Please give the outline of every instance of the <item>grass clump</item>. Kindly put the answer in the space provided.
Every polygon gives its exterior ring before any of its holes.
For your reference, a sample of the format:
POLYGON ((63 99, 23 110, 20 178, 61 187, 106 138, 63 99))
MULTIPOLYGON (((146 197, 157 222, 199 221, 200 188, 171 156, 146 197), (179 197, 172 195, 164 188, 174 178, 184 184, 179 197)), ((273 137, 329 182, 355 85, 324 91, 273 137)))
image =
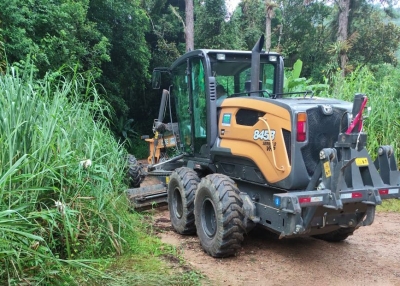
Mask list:
POLYGON ((125 179, 126 152, 111 134, 105 114, 110 114, 109 105, 101 100, 89 76, 74 73, 49 75, 40 80, 34 79, 34 73, 10 68, 6 74, 0 76, 0 280, 10 285, 161 285, 199 285, 201 275, 189 269, 184 271, 171 268, 171 263, 163 257, 172 257, 180 261, 174 247, 164 245, 155 237, 150 224, 143 222, 143 217, 128 212, 125 179))
POLYGON ((381 205, 377 206, 377 210, 379 211, 386 212, 396 212, 400 213, 400 199, 392 199, 388 200, 383 200, 381 205))
POLYGON ((331 82, 331 88, 327 91, 321 94, 321 96, 331 97, 352 102, 356 93, 366 94, 368 98, 367 106, 371 107, 371 112, 368 118, 365 119, 364 126, 364 130, 368 135, 367 149, 372 157, 376 157, 379 146, 384 145, 392 145, 399 160, 400 152, 400 147, 398 143, 398 137, 400 133, 400 114, 398 111, 400 108, 399 91, 395 88, 398 84, 398 77, 393 74, 389 67, 382 69, 378 77, 374 76, 373 72, 366 66, 353 72, 344 79, 339 73, 332 77, 331 82))
POLYGON ((35 80, 32 72, 20 72, 11 67, 8 72, 0 77, 0 259, 0 280, 13 284, 55 284, 75 281, 67 269, 74 267, 88 276, 92 274, 99 275, 97 264, 103 262, 92 258, 122 253, 121 230, 127 227, 127 218, 120 206, 126 204, 126 199, 122 192, 125 162, 123 149, 118 145, 109 131, 104 115, 109 106, 101 101, 91 80, 75 73, 68 79, 61 76, 47 76, 41 80, 35 80))
MULTIPOLYGON (((344 78, 339 73, 331 79, 331 87, 324 96, 346 100, 352 102, 356 93, 362 93, 368 95, 368 101, 367 106, 371 107, 370 115, 365 119, 364 126, 364 130, 368 135, 367 148, 372 159, 376 159, 379 146, 384 145, 389 145, 393 146, 398 165, 399 165, 400 153, 399 136, 400 132, 400 95, 398 87, 399 83, 398 78, 399 72, 388 65, 384 65, 373 68, 378 71, 373 72, 367 67, 360 68, 344 78)), ((391 200, 384 200, 381 206, 378 206, 378 211, 387 211, 400 212, 400 200, 395 199, 391 200)))
POLYGON ((105 278, 96 281, 98 285, 108 285, 112 286, 129 285, 186 285, 191 286, 200 285, 204 278, 201 274, 194 270, 185 263, 181 256, 180 250, 173 246, 161 242, 157 236, 158 228, 153 226, 155 224, 153 215, 146 213, 131 213, 131 217, 132 227, 137 231, 133 232, 125 233, 126 245, 130 249, 108 266, 106 272, 109 276, 114 278, 112 280, 105 278))

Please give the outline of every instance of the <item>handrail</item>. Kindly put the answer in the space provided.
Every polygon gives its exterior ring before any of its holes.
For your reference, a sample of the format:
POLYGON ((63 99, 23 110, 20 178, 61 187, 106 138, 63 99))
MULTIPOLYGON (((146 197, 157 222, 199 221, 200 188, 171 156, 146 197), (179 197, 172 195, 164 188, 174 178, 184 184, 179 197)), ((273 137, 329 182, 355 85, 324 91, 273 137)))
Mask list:
MULTIPOLYGON (((306 91, 296 92, 276 93, 271 93, 266 90, 258 90, 256 91, 248 91, 236 93, 234 93, 228 96, 228 98, 234 97, 245 96, 249 96, 252 94, 256 94, 265 93, 267 94, 269 98, 275 99, 279 96, 287 95, 302 94, 304 95, 303 98, 306 98, 307 95, 310 95, 310 98, 313 98, 314 94, 313 91, 310 90, 306 91)), ((266 97, 264 96, 258 96, 261 97, 266 97)))
MULTIPOLYGON (((274 163, 274 167, 278 170, 283 172, 286 169, 283 166, 279 167, 278 167, 276 162, 275 151, 273 147, 273 143, 271 137, 270 135, 269 137, 269 139, 271 147, 272 154, 274 163)), ((260 117, 259 116, 259 120, 263 121, 266 125, 269 133, 269 136, 271 133, 271 131, 268 123, 264 118, 260 117)))

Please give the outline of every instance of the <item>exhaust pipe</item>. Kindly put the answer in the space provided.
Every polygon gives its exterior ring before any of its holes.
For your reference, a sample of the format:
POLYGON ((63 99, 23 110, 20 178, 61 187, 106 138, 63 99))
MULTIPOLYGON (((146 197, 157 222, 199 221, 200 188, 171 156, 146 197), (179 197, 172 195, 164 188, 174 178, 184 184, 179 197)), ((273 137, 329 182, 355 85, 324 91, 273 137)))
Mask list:
POLYGON ((162 93, 161 105, 160 106, 158 118, 158 122, 162 122, 164 118, 164 114, 165 108, 167 101, 169 93, 167 89, 166 91, 165 88, 162 93))
POLYGON ((252 50, 251 63, 251 87, 250 91, 256 91, 260 90, 259 84, 260 72, 260 53, 261 53, 264 42, 264 36, 263 34, 255 45, 252 50))
POLYGON ((164 118, 164 114, 168 98, 169 94, 169 91, 164 89, 162 93, 161 105, 160 106, 158 118, 157 120, 154 120, 154 126, 157 132, 162 133, 163 133, 166 131, 166 127, 163 123, 164 118))

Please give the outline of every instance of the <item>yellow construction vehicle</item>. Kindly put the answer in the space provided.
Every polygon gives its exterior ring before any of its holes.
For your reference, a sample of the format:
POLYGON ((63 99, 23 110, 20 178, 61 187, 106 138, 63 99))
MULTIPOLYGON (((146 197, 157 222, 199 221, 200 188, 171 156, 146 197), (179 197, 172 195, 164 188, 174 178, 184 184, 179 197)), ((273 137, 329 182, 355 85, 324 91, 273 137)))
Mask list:
POLYGON ((283 57, 278 53, 262 51, 263 37, 251 51, 209 50, 203 49, 190 51, 175 61, 170 68, 155 68, 153 75, 153 88, 160 88, 166 72, 172 80, 165 85, 160 113, 154 127, 156 136, 151 143, 147 175, 159 178, 161 183, 151 189, 135 188, 128 190, 133 206, 141 206, 155 202, 168 202, 172 227, 180 234, 197 233, 203 249, 213 257, 224 257, 236 254, 243 240, 243 235, 257 225, 276 233, 282 238, 301 236, 313 236, 329 241, 342 241, 359 228, 373 223, 376 205, 380 204, 382 199, 399 198, 400 177, 392 147, 383 145, 378 150, 374 162, 366 150, 367 136, 363 131, 363 114, 367 101, 367 95, 356 94, 352 103, 336 99, 314 97, 311 92, 283 94, 284 68, 283 57), (168 124, 177 124, 178 128, 172 134, 179 154, 161 160, 158 151, 163 146, 163 135, 168 128, 168 124), (218 99, 217 86, 222 86, 226 93, 222 99, 218 99))

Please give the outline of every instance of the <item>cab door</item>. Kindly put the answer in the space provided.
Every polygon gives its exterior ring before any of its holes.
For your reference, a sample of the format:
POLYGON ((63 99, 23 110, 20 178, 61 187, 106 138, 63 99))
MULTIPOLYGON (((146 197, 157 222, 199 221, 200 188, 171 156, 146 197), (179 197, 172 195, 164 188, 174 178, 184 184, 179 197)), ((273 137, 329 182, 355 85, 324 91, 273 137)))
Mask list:
POLYGON ((198 57, 193 57, 188 59, 180 65, 175 68, 173 72, 173 85, 172 89, 175 100, 181 140, 181 150, 188 155, 199 157, 206 157, 207 155, 205 151, 207 146, 207 106, 205 82, 205 73, 202 58, 198 57))

